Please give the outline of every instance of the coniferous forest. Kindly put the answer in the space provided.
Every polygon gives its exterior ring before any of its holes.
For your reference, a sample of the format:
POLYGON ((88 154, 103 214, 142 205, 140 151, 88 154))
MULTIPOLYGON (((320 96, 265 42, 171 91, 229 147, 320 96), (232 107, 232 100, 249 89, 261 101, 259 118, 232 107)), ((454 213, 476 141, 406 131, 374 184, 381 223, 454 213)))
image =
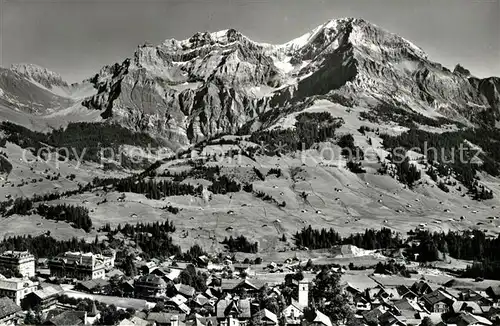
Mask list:
MULTIPOLYGON (((397 136, 380 135, 383 139, 385 147, 393 149, 398 147, 402 147, 407 149, 414 148, 420 149, 421 153, 427 155, 428 164, 441 166, 440 171, 449 171, 444 174, 439 172, 438 175, 445 176, 452 170, 457 180, 464 184, 475 197, 477 199, 487 199, 491 197, 491 193, 478 188, 476 176, 476 171, 483 171, 493 176, 500 176, 500 134, 492 130, 485 128, 477 128, 476 130, 468 129, 438 134, 416 129, 412 129, 397 136), (469 142, 480 147, 484 153, 479 153, 466 144, 469 142), (477 159, 479 159, 483 162, 479 164, 477 159), (461 152, 460 148, 465 148, 461 152)), ((437 179, 436 171, 433 170, 429 175, 435 180, 437 179)))
POLYGON ((398 248, 404 249, 408 259, 425 263, 439 260, 447 256, 475 262, 463 272, 462 277, 481 277, 495 279, 500 279, 500 236, 494 238, 488 237, 481 230, 471 230, 460 232, 455 231, 445 232, 412 231, 406 241, 397 233, 385 228, 378 230, 368 229, 363 233, 359 233, 343 238, 333 229, 314 229, 309 226, 296 233, 294 237, 295 244, 299 247, 306 247, 310 249, 320 249, 331 248, 338 245, 351 244, 366 250, 398 248))
POLYGON ((335 137, 335 132, 344 122, 340 119, 333 118, 330 113, 325 112, 317 113, 312 113, 306 112, 298 114, 296 118, 295 129, 284 129, 286 130, 277 129, 269 131, 258 131, 253 133, 249 140, 257 144, 264 144, 268 155, 275 155, 282 151, 288 152, 297 150, 308 149, 315 143, 322 142, 335 137))
POLYGON ((120 152, 120 145, 130 145, 144 147, 150 146, 154 148, 158 147, 160 144, 157 140, 145 133, 136 133, 116 124, 78 122, 80 123, 70 123, 66 128, 55 130, 49 133, 44 133, 33 131, 21 126, 5 121, 0 124, 0 130, 6 134, 5 140, 16 144, 22 148, 30 148, 35 156, 42 148, 47 150, 50 146, 62 157, 69 156, 70 159, 77 160, 97 162, 102 162, 101 154, 108 155, 113 155, 113 159, 118 160, 122 160, 130 166, 127 167, 134 167, 130 161, 125 159, 120 152), (108 150, 102 151, 103 147, 108 150), (64 148, 68 149, 68 151, 62 150, 64 148))
POLYGON ((43 204, 37 207, 37 213, 47 219, 62 221, 66 221, 72 224, 76 228, 82 229, 87 232, 89 232, 92 226, 92 221, 88 214, 90 212, 85 207, 68 205, 59 205, 51 206, 43 204))

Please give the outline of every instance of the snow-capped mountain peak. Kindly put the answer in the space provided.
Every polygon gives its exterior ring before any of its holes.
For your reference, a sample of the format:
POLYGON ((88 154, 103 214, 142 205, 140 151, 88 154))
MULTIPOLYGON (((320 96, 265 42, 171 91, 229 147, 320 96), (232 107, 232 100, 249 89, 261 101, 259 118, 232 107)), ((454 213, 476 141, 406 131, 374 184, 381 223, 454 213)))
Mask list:
POLYGON ((102 110, 104 118, 111 118, 135 130, 147 130, 184 144, 222 133, 234 133, 245 125, 267 125, 270 116, 278 116, 285 110, 296 110, 300 103, 313 101, 316 96, 326 96, 350 105, 376 105, 386 103, 432 116, 444 115, 463 121, 474 118, 477 112, 490 107, 498 114, 497 100, 484 92, 497 85, 496 80, 487 84, 466 79, 463 72, 454 74, 437 63, 430 61, 424 51, 409 41, 362 19, 350 18, 329 20, 299 37, 285 43, 276 45, 254 41, 232 28, 215 32, 199 32, 184 40, 169 39, 156 46, 148 44, 138 47, 132 59, 107 67, 97 74, 93 81, 98 93, 83 104, 89 108, 102 110))

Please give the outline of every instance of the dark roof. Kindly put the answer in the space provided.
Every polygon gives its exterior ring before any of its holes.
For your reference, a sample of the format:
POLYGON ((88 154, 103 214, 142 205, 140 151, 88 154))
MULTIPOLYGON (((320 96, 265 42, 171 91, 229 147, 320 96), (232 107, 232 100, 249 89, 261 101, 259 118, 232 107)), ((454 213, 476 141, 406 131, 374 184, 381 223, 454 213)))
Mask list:
POLYGON ((412 285, 411 290, 418 294, 423 294, 427 291, 432 291, 432 289, 430 285, 426 282, 422 280, 416 282, 412 285))
POLYGON ((417 296, 417 294, 412 291, 408 286, 404 285, 399 285, 398 287, 397 285, 397 290, 400 295, 404 297, 408 295, 417 296))
POLYGON ((500 287, 498 286, 494 286, 496 287, 489 286, 491 287, 487 288, 487 292, 489 295, 493 294, 493 296, 498 297, 500 297, 500 287))
POLYGON ((430 293, 426 294, 422 296, 422 300, 431 305, 433 305, 437 303, 447 301, 447 302, 452 301, 452 300, 444 295, 440 290, 437 290, 430 293))
POLYGON ((93 279, 95 280, 90 280, 84 281, 79 283, 80 286, 86 289, 91 290, 101 287, 101 288, 109 285, 109 281, 102 279, 93 279))
POLYGON ((220 300, 217 304, 217 318, 224 318, 228 316, 232 312, 237 315, 238 318, 251 318, 250 303, 250 299, 234 300, 227 300, 223 299, 225 300, 220 300))
POLYGON ((144 275, 140 277, 136 280, 136 284, 137 282, 146 283, 152 283, 161 286, 165 286, 167 285, 165 281, 160 277, 156 275, 152 274, 147 274, 149 275, 144 275))
POLYGON ((364 313, 363 312, 363 316, 367 323, 368 322, 374 322, 378 323, 378 319, 384 312, 379 308, 381 307, 378 307, 364 313))
POLYGON ((49 320, 48 323, 51 325, 61 326, 74 325, 83 325, 84 323, 85 316, 85 312, 81 311, 74 311, 68 310, 70 311, 65 311, 49 320))
POLYGON ((15 313, 22 310, 14 301, 7 297, 3 297, 1 298, 0 299, 0 318, 3 318, 7 316, 15 313))
POLYGON ((390 325, 396 323, 397 323, 405 325, 404 321, 403 321, 401 316, 396 316, 390 312, 389 311, 379 316, 379 321, 381 325, 390 325))

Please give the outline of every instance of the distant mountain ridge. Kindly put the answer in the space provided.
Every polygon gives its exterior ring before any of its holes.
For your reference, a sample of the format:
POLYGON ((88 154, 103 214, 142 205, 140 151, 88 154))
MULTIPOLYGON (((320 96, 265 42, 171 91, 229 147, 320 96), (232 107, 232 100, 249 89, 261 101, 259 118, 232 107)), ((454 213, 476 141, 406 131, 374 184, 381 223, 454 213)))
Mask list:
POLYGON ((51 89, 56 86, 63 87, 69 87, 68 83, 64 81, 62 77, 58 74, 54 72, 40 66, 33 64, 14 64, 9 69, 29 79, 42 85, 47 88, 51 89))

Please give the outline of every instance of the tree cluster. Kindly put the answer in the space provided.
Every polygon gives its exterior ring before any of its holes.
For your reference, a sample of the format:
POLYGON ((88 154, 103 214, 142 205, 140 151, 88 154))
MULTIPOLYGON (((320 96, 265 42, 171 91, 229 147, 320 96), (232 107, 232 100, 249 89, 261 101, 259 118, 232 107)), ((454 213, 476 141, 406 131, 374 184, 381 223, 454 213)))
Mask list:
POLYGON ((250 137, 249 141, 259 144, 265 144, 266 155, 276 155, 282 152, 292 152, 298 150, 303 150, 311 148, 316 143, 323 142, 334 137, 336 131, 344 122, 340 119, 335 119, 328 112, 316 113, 307 112, 299 114, 296 118, 295 129, 287 129, 283 130, 279 129, 260 131, 254 132, 250 137))
POLYGON ((253 243, 249 241, 248 240, 245 236, 241 235, 235 238, 234 239, 231 235, 228 239, 227 236, 222 243, 223 244, 225 245, 230 252, 238 252, 253 253, 257 253, 258 251, 258 243, 256 242, 253 243))
POLYGON ((363 233, 359 233, 348 236, 350 237, 343 238, 333 229, 313 229, 310 225, 295 234, 294 239, 297 246, 302 247, 306 247, 310 249, 315 249, 330 248, 337 245, 348 244, 361 248, 369 250, 399 247, 403 245, 403 241, 398 234, 386 228, 382 228, 381 230, 368 229, 363 233))
MULTIPOLYGON (((18 145, 23 148, 31 148, 35 155, 43 148, 52 147, 59 155, 63 160, 67 156, 71 159, 76 160, 81 159, 84 161, 101 162, 102 159, 101 154, 103 148, 112 149, 115 155, 120 153, 120 145, 128 145, 144 147, 150 146, 155 147, 160 146, 160 143, 146 133, 134 132, 117 124, 101 123, 89 123, 83 122, 75 123, 71 123, 65 128, 54 130, 49 133, 44 133, 33 131, 21 126, 8 122, 3 122, 0 126, 0 130, 4 131, 6 135, 6 140, 18 145), (61 149, 69 149, 68 153, 61 149)), ((128 162, 129 167, 132 162, 128 162)))
POLYGON ((37 213, 47 219, 55 220, 60 221, 65 221, 71 223, 75 228, 82 229, 87 232, 89 232, 92 226, 92 221, 89 216, 89 212, 87 208, 79 206, 66 205, 66 204, 51 206, 43 204, 37 207, 37 213))

